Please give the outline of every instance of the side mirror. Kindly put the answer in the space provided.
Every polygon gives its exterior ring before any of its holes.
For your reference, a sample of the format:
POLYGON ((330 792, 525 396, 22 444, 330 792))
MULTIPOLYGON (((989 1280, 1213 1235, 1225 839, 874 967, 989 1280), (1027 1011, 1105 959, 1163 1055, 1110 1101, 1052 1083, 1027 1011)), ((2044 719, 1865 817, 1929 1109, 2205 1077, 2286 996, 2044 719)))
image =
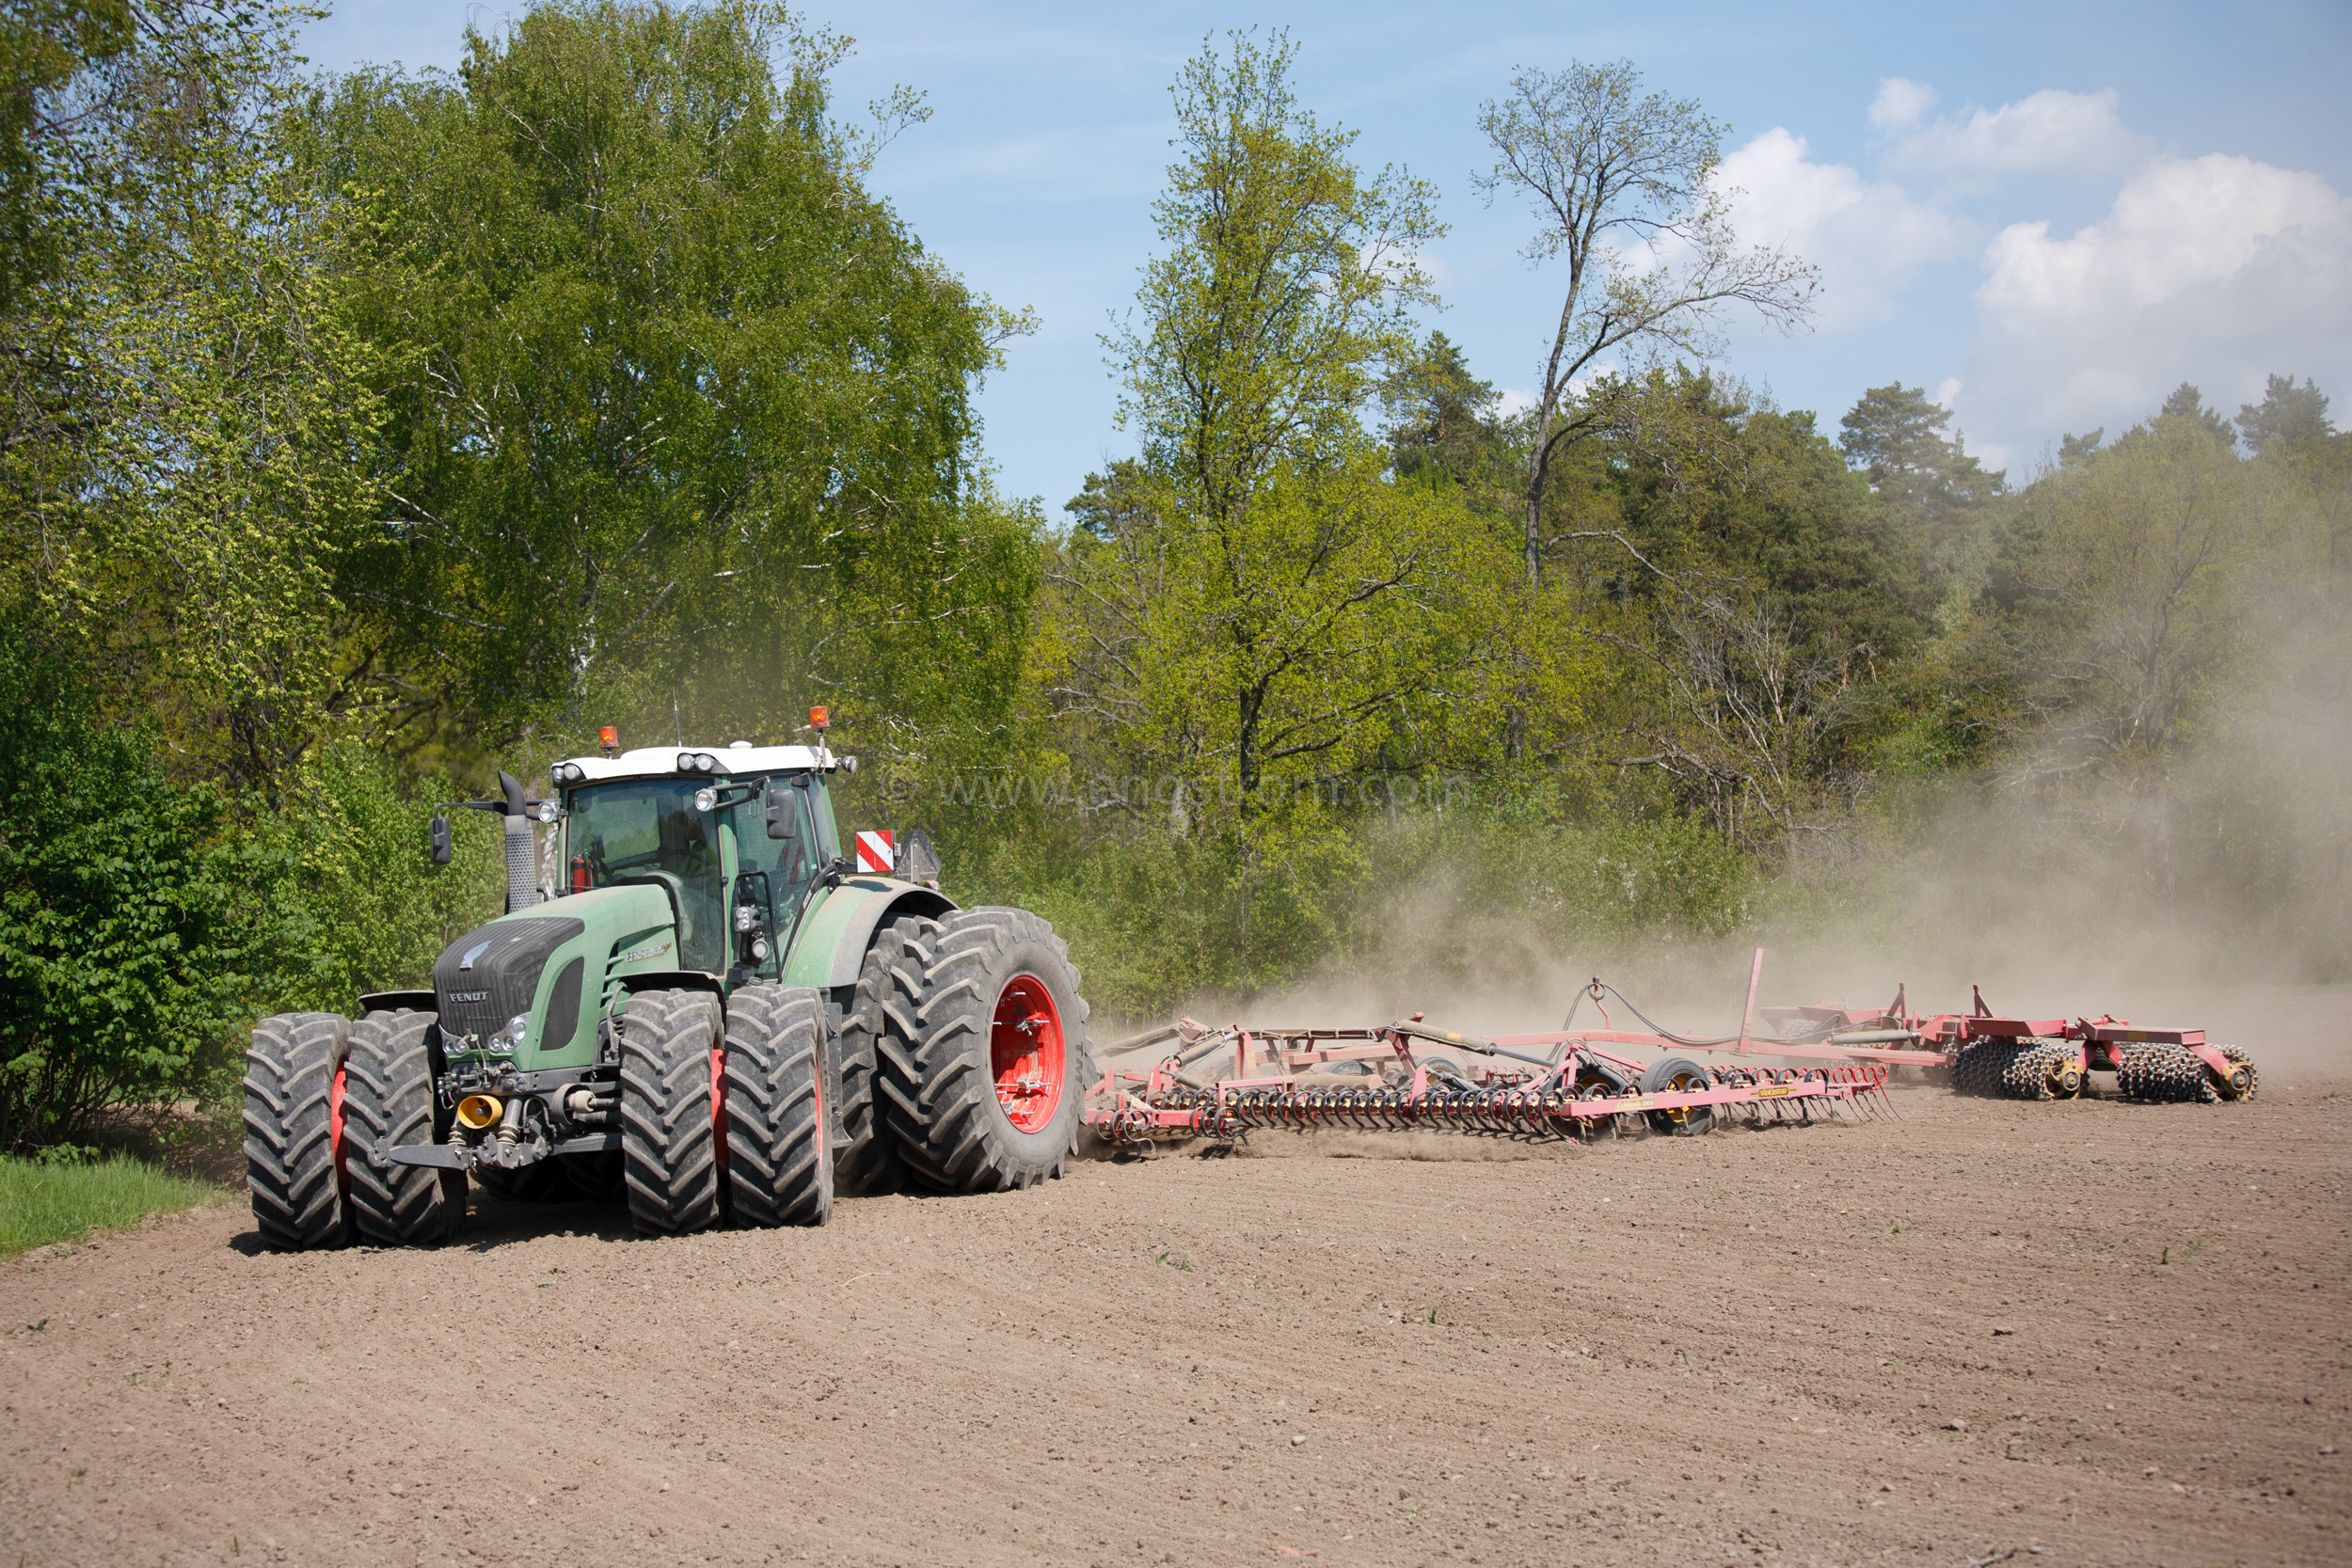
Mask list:
POLYGON ((771 784, 766 796, 767 834, 771 840, 791 841, 799 838, 800 816, 797 789, 771 784))
POLYGON ((430 820, 430 849, 431 863, 437 866, 446 866, 452 863, 453 856, 451 821, 446 816, 437 813, 430 820))

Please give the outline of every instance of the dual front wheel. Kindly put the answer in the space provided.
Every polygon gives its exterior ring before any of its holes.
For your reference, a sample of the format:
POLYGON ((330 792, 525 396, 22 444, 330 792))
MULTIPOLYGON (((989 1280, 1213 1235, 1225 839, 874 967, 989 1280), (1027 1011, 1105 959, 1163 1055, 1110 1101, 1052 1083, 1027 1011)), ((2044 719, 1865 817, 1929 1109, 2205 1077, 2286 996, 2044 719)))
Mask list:
POLYGON ((830 1217, 834 1189, 824 1091, 825 1011, 821 993, 810 989, 765 986, 741 989, 723 1006, 715 994, 693 990, 647 991, 632 997, 622 1022, 620 1100, 627 1202, 637 1229, 657 1235, 706 1229, 728 1215, 749 1226, 821 1225, 830 1217))
MULTIPOLYGON (((750 1226, 821 1225, 831 1212, 833 1186, 818 1064, 826 1033, 822 996, 812 990, 747 987, 724 1006, 708 991, 656 991, 634 997, 623 1022, 622 1151, 627 1202, 638 1229, 664 1235, 705 1228, 729 1214, 750 1226)), ((265 1243, 280 1250, 322 1250, 359 1242, 426 1246, 454 1239, 465 1222, 467 1182, 462 1173, 391 1163, 392 1147, 445 1142, 448 1117, 437 1113, 431 1044, 436 1014, 405 1010, 372 1012, 357 1022, 330 1013, 278 1015, 257 1025, 248 1050, 245 1085, 245 1146, 254 1213, 265 1243)), ((530 1199, 562 1176, 550 1159, 491 1178, 505 1195, 530 1199)))
POLYGON ((435 1014, 403 1009, 371 1012, 358 1022, 325 1013, 282 1015, 262 1021, 253 1033, 245 1082, 245 1143, 253 1209, 264 1241, 281 1250, 325 1249, 361 1240, 389 1244, 431 1244, 454 1238, 465 1220, 465 1182, 460 1173, 377 1163, 380 1152, 399 1144, 436 1142, 447 1130, 437 1125, 429 1045, 435 1014))

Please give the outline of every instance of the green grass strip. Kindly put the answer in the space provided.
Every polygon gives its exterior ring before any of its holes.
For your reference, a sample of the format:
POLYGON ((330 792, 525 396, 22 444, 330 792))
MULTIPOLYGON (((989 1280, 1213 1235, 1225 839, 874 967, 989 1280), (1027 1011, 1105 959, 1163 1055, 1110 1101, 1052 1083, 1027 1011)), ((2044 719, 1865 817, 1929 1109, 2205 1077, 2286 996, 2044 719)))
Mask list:
POLYGON ((117 1154, 103 1161, 80 1164, 53 1164, 0 1156, 0 1257, 99 1231, 136 1226, 149 1213, 175 1212, 224 1196, 225 1189, 212 1183, 173 1175, 129 1156, 117 1154))

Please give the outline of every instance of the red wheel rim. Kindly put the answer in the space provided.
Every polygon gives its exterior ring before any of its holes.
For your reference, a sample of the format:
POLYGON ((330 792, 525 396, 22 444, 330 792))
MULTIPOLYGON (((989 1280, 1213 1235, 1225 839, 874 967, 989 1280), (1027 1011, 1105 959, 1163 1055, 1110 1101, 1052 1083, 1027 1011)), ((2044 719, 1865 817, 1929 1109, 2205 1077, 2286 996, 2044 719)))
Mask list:
POLYGON ((329 1101, 330 1147, 333 1155, 339 1196, 347 1196, 349 1180, 346 1164, 346 1150, 344 1133, 344 1105, 347 1089, 347 1059, 338 1062, 331 1081, 329 1101))
POLYGON ((1058 1012, 1047 985, 1032 974, 1016 974, 1000 995, 991 1022, 991 1068, 999 1105, 1015 1131, 1035 1133, 1051 1123, 1064 1095, 1065 1050, 1058 1012))
POLYGON ((730 1162, 727 1138, 728 1123, 724 1095, 725 1091, 724 1045, 723 1037, 712 1045, 709 1054, 710 1068, 709 1093, 714 1161, 722 1180, 725 1179, 730 1162))

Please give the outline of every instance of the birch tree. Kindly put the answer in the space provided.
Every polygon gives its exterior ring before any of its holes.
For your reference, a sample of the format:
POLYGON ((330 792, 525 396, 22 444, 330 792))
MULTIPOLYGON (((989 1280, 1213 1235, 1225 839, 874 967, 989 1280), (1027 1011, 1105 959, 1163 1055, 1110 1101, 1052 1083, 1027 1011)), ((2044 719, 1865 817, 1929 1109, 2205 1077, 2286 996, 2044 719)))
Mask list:
POLYGON ((1613 404, 1605 393, 1578 401, 1573 389, 1622 348, 1711 357, 1722 350, 1721 319, 1724 307, 1745 307, 1786 330, 1806 321, 1818 285, 1815 270, 1780 248, 1741 246, 1728 216, 1733 192, 1717 180, 1725 126, 1708 118, 1696 101, 1641 91, 1641 76, 1629 61, 1599 65, 1573 62, 1561 71, 1524 68, 1513 79, 1509 96, 1484 103, 1479 122, 1497 161, 1474 181, 1488 201, 1511 193, 1523 197, 1537 214, 1537 229, 1521 252, 1533 265, 1563 261, 1567 273, 1559 316, 1544 358, 1525 482, 1524 568, 1531 587, 1539 586, 1547 548, 1542 508, 1548 482, 1563 450, 1604 425, 1613 404))

